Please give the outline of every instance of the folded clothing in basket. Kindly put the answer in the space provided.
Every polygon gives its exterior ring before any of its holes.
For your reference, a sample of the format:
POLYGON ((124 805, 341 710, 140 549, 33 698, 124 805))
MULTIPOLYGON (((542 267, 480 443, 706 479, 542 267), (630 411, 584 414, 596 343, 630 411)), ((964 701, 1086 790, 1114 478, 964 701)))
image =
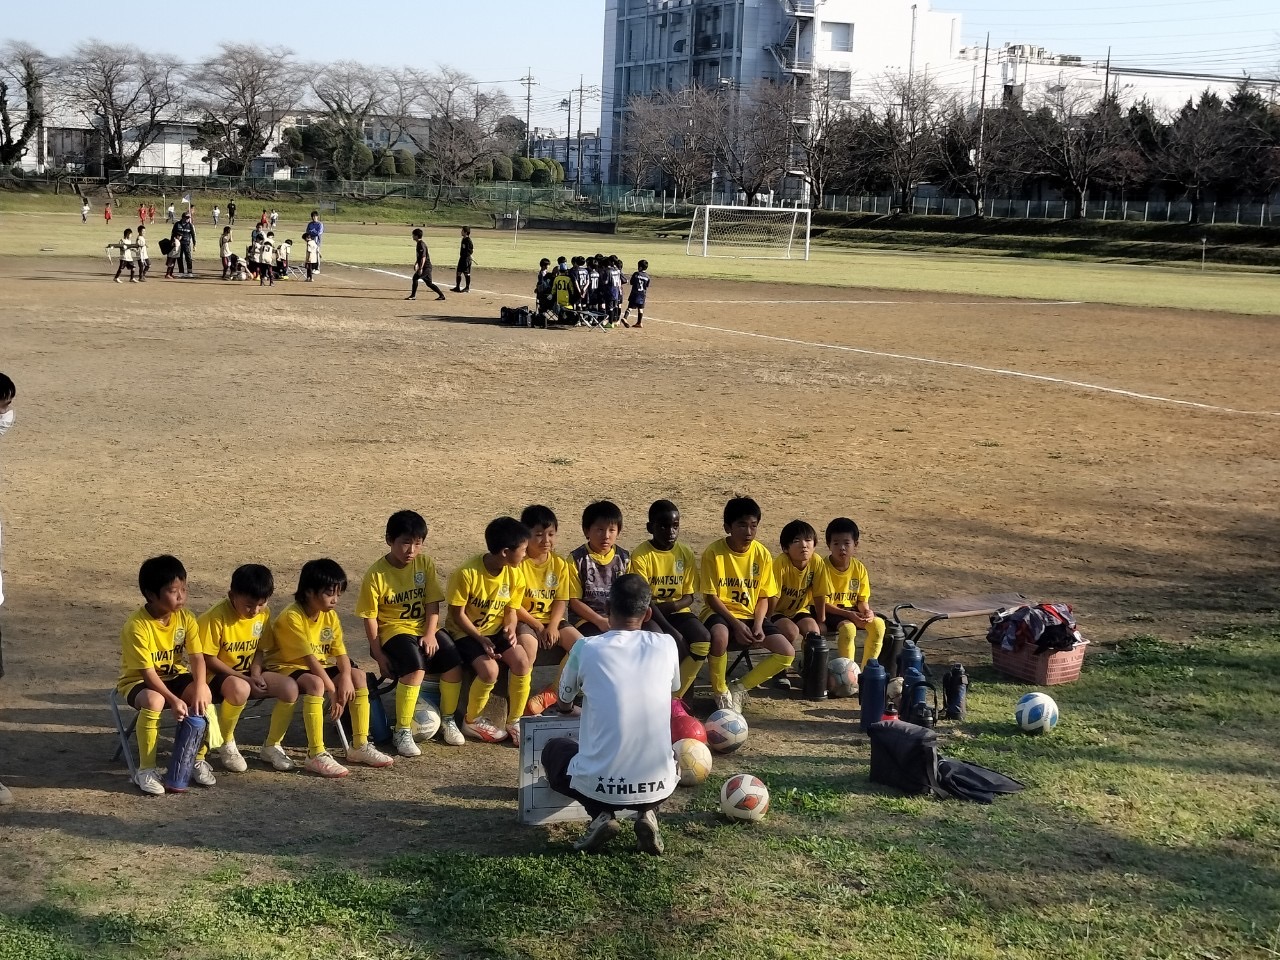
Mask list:
POLYGON ((1071 605, 1062 603, 1043 603, 1036 605, 1025 605, 1010 609, 1002 609, 991 615, 991 626, 986 637, 990 643, 1011 652, 1021 646, 1035 646, 1037 654, 1049 651, 1070 650, 1083 639, 1078 630, 1071 605))

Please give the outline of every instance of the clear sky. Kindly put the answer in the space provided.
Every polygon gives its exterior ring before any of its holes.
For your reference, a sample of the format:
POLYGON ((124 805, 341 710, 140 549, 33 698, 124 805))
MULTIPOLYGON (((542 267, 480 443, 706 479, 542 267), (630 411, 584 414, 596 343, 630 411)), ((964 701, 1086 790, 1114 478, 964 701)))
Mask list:
MULTIPOLYGON (((472 0, 377 4, 314 0, 292 5, 251 6, 252 16, 227 17, 217 2, 170 3, 141 10, 95 0, 59 0, 45 3, 14 2, 5 16, 3 38, 26 40, 53 54, 66 53, 83 38, 125 42, 195 60, 210 53, 221 40, 287 45, 308 62, 350 59, 381 65, 427 67, 443 62, 467 71, 481 81, 502 82, 523 115, 524 87, 513 81, 533 71, 533 124, 563 129, 566 111, 559 105, 584 75, 586 86, 598 92, 601 81, 604 0, 472 0)), ((1108 3, 1089 0, 932 0, 933 9, 962 14, 964 43, 980 44, 989 29, 993 45, 1022 41, 1090 59, 1104 59, 1110 46, 1117 64, 1225 73, 1280 73, 1280 0, 1138 0, 1108 3)), ((590 129, 596 126, 599 104, 588 91, 586 116, 590 129)))

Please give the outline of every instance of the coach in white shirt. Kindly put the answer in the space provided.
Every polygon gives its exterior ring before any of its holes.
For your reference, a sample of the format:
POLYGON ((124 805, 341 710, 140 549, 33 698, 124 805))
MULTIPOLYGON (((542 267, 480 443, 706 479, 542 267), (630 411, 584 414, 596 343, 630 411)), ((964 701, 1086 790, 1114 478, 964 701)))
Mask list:
POLYGON ((681 687, 678 648, 670 636, 641 629, 650 616, 651 590, 643 577, 629 573, 613 582, 608 603, 610 631, 575 643, 559 679, 559 710, 571 713, 576 696, 583 696, 579 742, 559 737, 548 742, 542 751, 542 763, 550 788, 579 801, 592 818, 586 834, 573 846, 577 851, 595 852, 621 830, 615 815, 621 810, 637 810, 636 833, 639 850, 657 856, 665 849, 655 812, 663 800, 673 793, 678 783, 670 736, 670 697, 681 687))

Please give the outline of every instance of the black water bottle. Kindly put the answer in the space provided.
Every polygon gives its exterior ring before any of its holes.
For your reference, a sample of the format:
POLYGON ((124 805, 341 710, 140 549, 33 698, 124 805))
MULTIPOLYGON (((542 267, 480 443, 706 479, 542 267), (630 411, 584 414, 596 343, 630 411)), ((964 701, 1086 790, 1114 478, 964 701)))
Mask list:
POLYGON ((877 658, 886 671, 892 675, 896 675, 898 660, 906 640, 907 635, 905 625, 895 619, 887 619, 886 624, 886 631, 881 650, 877 658))
POLYGON ((809 634, 804 638, 802 663, 803 693, 806 699, 815 700, 825 699, 828 695, 828 667, 830 655, 830 648, 827 642, 819 633, 814 632, 809 634))
POLYGON ((944 693, 944 714, 946 719, 954 721, 964 721, 967 710, 966 704, 968 680, 967 673, 963 665, 955 662, 945 675, 943 683, 944 693))

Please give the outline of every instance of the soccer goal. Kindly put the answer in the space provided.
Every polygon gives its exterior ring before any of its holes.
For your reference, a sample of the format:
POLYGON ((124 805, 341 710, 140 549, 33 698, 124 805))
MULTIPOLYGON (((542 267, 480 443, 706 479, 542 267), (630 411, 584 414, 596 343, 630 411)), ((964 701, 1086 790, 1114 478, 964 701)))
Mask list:
POLYGON ((810 209, 787 208, 739 207, 716 205, 701 205, 695 210, 685 253, 692 256, 790 259, 809 259, 811 215, 810 209))

